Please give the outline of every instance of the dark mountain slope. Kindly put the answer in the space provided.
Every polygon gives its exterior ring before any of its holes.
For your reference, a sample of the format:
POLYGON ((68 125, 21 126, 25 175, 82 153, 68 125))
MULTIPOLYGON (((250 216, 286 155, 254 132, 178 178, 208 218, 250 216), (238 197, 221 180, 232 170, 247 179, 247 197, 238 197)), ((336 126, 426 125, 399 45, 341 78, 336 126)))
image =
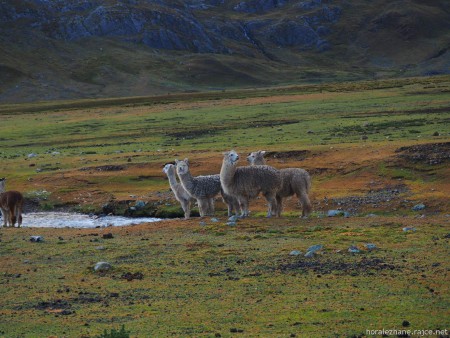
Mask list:
POLYGON ((14 0, 0 3, 0 102, 16 102, 58 99, 146 95, 188 90, 202 90, 324 81, 335 81, 370 78, 379 76, 428 75, 447 73, 450 69, 450 6, 447 1, 378 1, 312 0, 308 1, 276 0, 223 1, 219 0, 159 1, 130 0, 126 1, 44 0, 14 0))

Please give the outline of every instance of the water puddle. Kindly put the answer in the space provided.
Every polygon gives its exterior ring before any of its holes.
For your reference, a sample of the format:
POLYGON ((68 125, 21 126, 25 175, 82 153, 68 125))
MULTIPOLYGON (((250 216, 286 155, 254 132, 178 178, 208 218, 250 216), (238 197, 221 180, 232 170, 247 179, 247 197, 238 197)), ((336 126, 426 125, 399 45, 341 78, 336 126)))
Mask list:
POLYGON ((143 223, 154 222, 160 221, 162 219, 148 217, 136 218, 131 218, 119 216, 92 216, 83 214, 62 212, 38 212, 23 214, 23 218, 22 227, 47 227, 62 228, 66 227, 75 228, 91 228, 113 226, 125 226, 143 223))

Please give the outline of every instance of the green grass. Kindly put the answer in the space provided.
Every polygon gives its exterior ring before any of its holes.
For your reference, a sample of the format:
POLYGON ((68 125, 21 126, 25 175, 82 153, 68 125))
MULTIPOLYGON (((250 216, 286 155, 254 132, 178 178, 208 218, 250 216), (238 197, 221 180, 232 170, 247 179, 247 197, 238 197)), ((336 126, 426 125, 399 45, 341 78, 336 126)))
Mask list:
MULTIPOLYGON (((195 174, 218 172, 223 151, 234 147, 242 154, 259 149, 271 151, 309 150, 303 162, 313 174, 313 192, 314 212, 309 220, 298 219, 299 207, 287 208, 282 219, 265 220, 262 206, 252 209, 252 217, 233 227, 227 226, 223 208, 218 211, 219 223, 196 219, 117 229, 1 229, 0 337, 91 336, 125 326, 133 337, 152 336, 257 337, 326 337, 364 335, 366 329, 401 329, 403 321, 409 321, 411 329, 448 328, 448 231, 446 216, 448 200, 445 193, 448 185, 447 160, 434 166, 401 159, 395 150, 403 146, 449 141, 450 97, 448 91, 435 89, 450 87, 450 77, 436 77, 211 93, 197 93, 174 96, 29 104, 0 107, 0 173, 8 178, 8 188, 21 190, 30 199, 38 200, 42 208, 50 209, 65 203, 82 212, 98 211, 103 203, 114 201, 122 211, 136 199, 145 201, 160 216, 182 216, 181 207, 170 198, 168 184, 161 171, 163 164, 176 158, 191 157, 195 174), (325 197, 363 196, 371 190, 390 189, 398 185, 406 187, 399 197, 374 210, 376 217, 326 218, 323 211, 336 207, 323 201, 325 197), (293 250, 307 251, 308 246, 323 243, 322 253, 312 260, 288 254, 293 250), (365 243, 375 243, 380 250, 352 255, 347 251, 352 244, 362 248, 365 243), (113 263, 113 270, 103 275, 94 273, 92 269, 98 260, 113 263), (426 203, 425 218, 410 209, 417 201, 426 203), (44 235, 44 243, 30 243, 29 235, 44 235), (126 281, 123 274, 143 273, 143 278, 126 281), (403 232, 401 228, 413 225, 417 232, 403 232), (113 231, 114 239, 103 239, 102 234, 113 231)), ((290 164, 288 159, 273 162, 275 166, 290 164)))
POLYGON ((207 227, 193 221, 185 225, 154 228, 150 226, 136 230, 125 228, 115 230, 113 239, 103 239, 101 234, 110 230, 69 230, 57 233, 50 229, 40 229, 46 241, 42 243, 30 243, 27 239, 36 229, 7 230, 2 232, 1 255, 7 260, 3 263, 0 335, 30 337, 55 335, 90 336, 125 325, 132 337, 153 336, 191 336, 212 337, 217 333, 231 338, 233 329, 243 330, 243 335, 250 337, 277 337, 295 334, 300 337, 345 336, 365 334, 365 329, 400 328, 405 320, 411 323, 410 329, 427 329, 446 328, 450 323, 446 314, 449 304, 446 276, 448 248, 445 220, 441 217, 429 222, 398 218, 395 224, 385 218, 370 220, 362 218, 323 220, 306 220, 240 221, 237 228, 207 221, 207 227), (310 246, 319 243, 325 246, 318 256, 309 260, 301 256, 288 256, 291 250, 305 251, 310 246), (347 252, 348 247, 355 244, 362 248, 364 243, 375 243, 380 249, 353 255, 347 252), (102 275, 93 272, 92 267, 98 260, 113 263, 113 270, 102 275), (127 273, 143 273, 143 279, 125 280, 121 276, 127 273), (402 227, 413 222, 418 229, 415 233, 403 233, 402 227))
MULTIPOLYGON (((293 95, 311 92, 311 88, 296 87, 283 94, 281 102, 264 102, 264 97, 278 93, 269 90, 258 92, 261 101, 222 103, 230 94, 217 93, 213 98, 209 94, 177 97, 174 102, 182 102, 178 105, 153 103, 150 112, 146 113, 143 99, 129 100, 129 105, 117 108, 83 108, 83 104, 97 106, 97 101, 89 101, 82 104, 72 103, 77 109, 54 110, 58 105, 43 106, 43 111, 24 113, 7 113, 9 108, 5 107, 2 115, 0 156, 2 160, 2 170, 8 175, 24 177, 33 174, 36 168, 26 165, 35 161, 38 167, 46 166, 51 170, 67 169, 93 163, 124 162, 130 155, 138 162, 151 162, 158 158, 169 159, 163 154, 179 152, 182 156, 194 150, 215 150, 219 152, 233 147, 243 149, 263 147, 280 149, 294 145, 298 148, 348 143, 360 143, 362 136, 367 136, 366 142, 433 140, 445 139, 448 134, 449 104, 449 93, 425 87, 422 83, 423 79, 418 79, 417 83, 401 82, 398 87, 367 90, 365 83, 342 85, 335 85, 340 90, 334 93, 331 86, 323 86, 324 95, 299 97, 293 95), (38 154, 38 158, 27 160, 27 155, 34 152, 38 154), (437 137, 432 134, 437 131, 446 136, 437 137), (189 102, 199 99, 198 105, 189 102), (416 87, 422 88, 418 93, 416 87)), ((124 104, 128 101, 112 101, 107 105, 124 104)), ((254 92, 242 92, 250 98, 254 96, 254 92)), ((437 78, 443 84, 450 85, 441 78, 437 78)), ((28 105, 23 105, 24 110, 30 109, 28 105)), ((20 105, 15 110, 20 111, 20 105)))

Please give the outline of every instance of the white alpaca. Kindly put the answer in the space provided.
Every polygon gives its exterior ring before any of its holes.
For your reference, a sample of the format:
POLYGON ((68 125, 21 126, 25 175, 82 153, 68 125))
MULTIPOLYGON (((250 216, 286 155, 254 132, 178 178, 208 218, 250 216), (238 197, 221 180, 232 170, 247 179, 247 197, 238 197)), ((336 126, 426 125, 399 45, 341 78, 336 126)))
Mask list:
POLYGON ((215 175, 199 176, 193 177, 190 172, 188 159, 182 160, 184 161, 175 160, 176 164, 176 170, 181 183, 183 187, 189 194, 191 196, 197 200, 201 217, 214 214, 214 198, 221 190, 220 178, 219 175, 215 175))
MULTIPOLYGON (((311 187, 311 178, 309 174, 306 170, 299 168, 286 168, 280 170, 282 181, 281 189, 277 193, 277 209, 276 214, 280 217, 283 205, 282 202, 283 198, 289 197, 296 194, 302 207, 302 217, 307 217, 311 213, 312 207, 308 194, 309 194, 311 187)), ((259 151, 253 152, 247 157, 249 164, 257 166, 266 164, 264 157, 266 151, 259 151)))
POLYGON ((166 164, 163 169, 163 172, 167 175, 171 189, 174 194, 176 199, 179 201, 184 212, 185 219, 190 219, 191 204, 194 199, 190 195, 176 179, 176 169, 175 165, 171 164, 166 164))
POLYGON ((272 167, 268 166, 251 166, 237 167, 237 162, 239 158, 238 154, 233 150, 224 154, 220 175, 222 188, 226 194, 232 196, 238 200, 241 211, 241 216, 246 218, 249 214, 248 205, 250 199, 256 198, 261 192, 269 203, 267 217, 271 217, 273 212, 277 210, 276 192, 280 189, 281 183, 281 179, 279 171, 272 167))

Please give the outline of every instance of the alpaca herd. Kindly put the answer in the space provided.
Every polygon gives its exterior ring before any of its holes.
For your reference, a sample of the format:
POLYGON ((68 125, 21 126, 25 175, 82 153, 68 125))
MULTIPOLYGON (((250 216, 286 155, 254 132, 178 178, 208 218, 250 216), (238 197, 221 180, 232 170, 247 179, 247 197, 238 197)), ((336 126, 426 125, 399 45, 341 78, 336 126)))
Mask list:
POLYGON ((228 216, 240 213, 241 218, 249 216, 249 201, 256 198, 260 193, 264 196, 268 204, 267 217, 276 216, 281 216, 283 199, 290 196, 296 195, 302 207, 302 216, 306 217, 310 214, 312 209, 309 194, 311 186, 311 178, 306 170, 298 168, 290 168, 278 170, 265 164, 264 151, 253 152, 246 158, 251 166, 236 166, 240 156, 232 150, 224 153, 220 174, 193 177, 190 172, 188 159, 181 161, 175 159, 175 164, 165 164, 163 172, 167 175, 171 189, 182 206, 186 219, 190 218, 190 208, 193 200, 197 201, 200 217, 214 215, 214 197, 220 193, 228 208, 228 216), (175 172, 177 173, 180 183, 176 179, 175 172))
MULTIPOLYGON (((220 193, 228 208, 228 217, 234 213, 243 217, 249 217, 249 202, 261 194, 266 198, 268 205, 267 217, 276 216, 281 216, 283 199, 290 196, 296 195, 302 207, 302 216, 306 217, 310 214, 312 209, 309 194, 311 186, 311 178, 306 170, 298 168, 290 168, 278 170, 266 164, 264 158, 265 151, 252 152, 247 158, 249 166, 237 166, 239 155, 233 150, 224 153, 221 169, 219 174, 200 176, 193 176, 190 171, 188 159, 180 160, 175 160, 175 164, 166 164, 163 169, 168 178, 170 186, 176 198, 180 203, 186 219, 190 218, 192 203, 197 200, 199 211, 201 217, 214 215, 214 198, 220 193)), ((0 209, 2 214, 4 227, 14 227, 17 221, 19 228, 22 223, 22 212, 24 201, 22 194, 17 191, 5 191, 6 179, 0 177, 0 209)))

